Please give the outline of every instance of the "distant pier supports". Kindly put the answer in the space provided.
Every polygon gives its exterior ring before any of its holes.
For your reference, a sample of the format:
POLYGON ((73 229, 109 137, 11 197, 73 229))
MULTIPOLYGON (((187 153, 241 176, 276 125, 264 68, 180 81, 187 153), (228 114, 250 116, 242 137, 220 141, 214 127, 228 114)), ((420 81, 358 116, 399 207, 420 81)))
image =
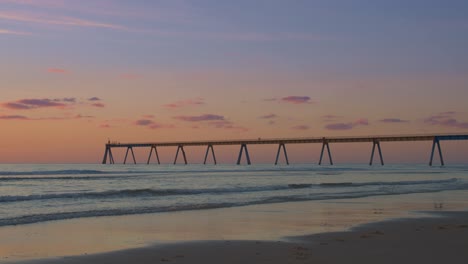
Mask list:
POLYGON ((106 148, 102 164, 106 164, 107 163, 107 159, 109 159, 109 164, 113 164, 115 163, 113 157, 111 149, 109 146, 106 146, 106 148))
POLYGON ((211 150, 211 151, 214 163, 216 165, 217 163, 213 147, 214 146, 210 144, 207 146, 206 155, 205 153, 204 163, 202 164, 206 164, 209 152, 210 148, 211 150))
POLYGON ((177 160, 179 152, 180 151, 182 152, 185 164, 187 165, 187 160, 186 155, 184 150, 183 145, 179 145, 177 150, 174 162, 175 165, 177 162, 177 160))
POLYGON ((238 158, 237 163, 237 165, 240 165, 243 152, 245 149, 245 152, 248 166, 249 165, 251 165, 251 162, 247 147, 247 145, 246 144, 242 144, 241 147, 238 158))
POLYGON ((435 135, 433 142, 431 154, 430 159, 429 165, 432 166, 433 162, 434 153, 435 149, 436 144, 438 149, 441 165, 442 166, 444 166, 444 161, 440 145, 439 138, 436 136, 435 135))
POLYGON ((289 162, 287 152, 285 146, 285 144, 284 143, 280 143, 278 149, 276 157, 275 165, 279 164, 278 163, 279 157, 281 150, 282 147, 284 154, 287 166, 288 164, 289 166, 289 162))
POLYGON ((319 163, 320 166, 322 163, 322 162, 325 146, 327 149, 329 159, 330 165, 333 165, 333 162, 328 141, 325 139, 323 139, 323 142, 321 152, 319 163))
POLYGON ((370 159, 369 165, 371 166, 373 164, 373 160, 374 156, 375 148, 377 146, 379 154, 381 164, 383 167, 384 163, 383 158, 380 145, 380 141, 376 140, 374 140, 370 159))
POLYGON ((134 164, 136 164, 136 161, 135 156, 133 151, 133 147, 128 147, 126 153, 124 161, 123 165, 124 164, 126 164, 128 153, 130 150, 133 158, 134 164))
POLYGON ((151 147, 148 159, 147 164, 150 164, 150 160, 153 152, 153 148, 157 159, 158 164, 160 164, 160 161, 156 146, 152 145, 154 146, 151 146, 151 147))

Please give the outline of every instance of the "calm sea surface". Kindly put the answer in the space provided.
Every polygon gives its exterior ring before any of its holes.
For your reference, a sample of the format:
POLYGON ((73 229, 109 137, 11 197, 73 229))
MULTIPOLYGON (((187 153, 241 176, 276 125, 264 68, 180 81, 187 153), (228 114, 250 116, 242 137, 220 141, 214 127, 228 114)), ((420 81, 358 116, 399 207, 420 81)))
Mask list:
POLYGON ((385 195, 438 192, 446 190, 468 190, 468 165, 452 165, 445 167, 430 167, 426 165, 387 165, 383 167, 358 165, 323 166, 311 165, 274 166, 270 165, 237 166, 231 165, 206 166, 202 165, 76 165, 0 165, 0 226, 18 225, 48 221, 88 217, 109 216, 230 207, 257 204, 315 200, 344 199, 385 195))

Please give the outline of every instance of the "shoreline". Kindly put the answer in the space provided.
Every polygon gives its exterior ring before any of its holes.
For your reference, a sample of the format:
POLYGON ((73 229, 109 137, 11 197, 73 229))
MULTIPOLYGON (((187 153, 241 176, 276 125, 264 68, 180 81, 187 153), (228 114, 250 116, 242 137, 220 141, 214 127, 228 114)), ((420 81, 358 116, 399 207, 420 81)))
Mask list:
POLYGON ((129 249, 97 254, 13 262, 7 263, 26 264, 38 264, 49 263, 53 264, 110 263, 209 263, 339 263, 351 261, 357 263, 418 263, 440 263, 447 260, 451 263, 464 263, 468 257, 468 211, 451 211, 439 212, 433 211, 421 217, 413 218, 400 218, 369 223, 356 226, 347 231, 322 233, 302 236, 288 237, 278 241, 250 241, 232 240, 179 242, 170 244, 149 246, 133 249, 129 249))
POLYGON ((468 193, 464 191, 445 191, 437 193, 423 193, 334 200, 278 203, 216 209, 137 215, 84 218, 15 226, 0 227, 0 264, 4 261, 20 261, 68 256, 90 255, 145 247, 149 245, 165 245, 181 242, 206 241, 275 241, 290 237, 347 230, 358 225, 391 219, 424 216, 413 212, 436 211, 448 211, 467 210, 468 193), (443 208, 435 207, 443 203, 443 208))

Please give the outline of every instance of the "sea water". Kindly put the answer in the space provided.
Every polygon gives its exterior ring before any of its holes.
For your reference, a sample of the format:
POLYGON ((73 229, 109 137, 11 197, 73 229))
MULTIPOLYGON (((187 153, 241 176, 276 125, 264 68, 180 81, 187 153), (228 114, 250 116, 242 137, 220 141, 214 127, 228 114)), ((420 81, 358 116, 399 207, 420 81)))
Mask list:
POLYGON ((99 165, 25 165, 0 165, 0 226, 19 225, 77 218, 170 212, 174 211, 199 210, 261 204, 316 200, 318 201, 378 196, 388 196, 417 193, 429 193, 453 190, 468 190, 468 165, 452 165, 445 167, 430 167, 426 165, 387 165, 383 166, 345 165, 332 166, 300 165, 283 166, 261 165, 244 166, 228 165, 99 165))

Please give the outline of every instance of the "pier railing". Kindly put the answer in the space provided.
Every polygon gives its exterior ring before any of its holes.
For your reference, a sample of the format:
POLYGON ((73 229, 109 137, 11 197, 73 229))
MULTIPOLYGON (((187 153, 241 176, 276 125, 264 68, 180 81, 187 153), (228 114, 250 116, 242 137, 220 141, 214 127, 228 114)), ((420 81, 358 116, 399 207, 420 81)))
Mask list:
POLYGON ((189 146, 207 146, 204 161, 206 165, 208 156, 210 152, 216 165, 216 158, 214 150, 214 146, 219 145, 239 145, 240 149, 237 164, 241 164, 242 157, 245 152, 247 164, 250 165, 251 161, 247 146, 249 145, 270 144, 274 144, 278 145, 278 149, 276 157, 275 165, 277 164, 282 150, 287 164, 289 165, 289 161, 286 149, 286 144, 298 144, 321 143, 322 145, 319 163, 317 164, 322 164, 325 149, 326 147, 330 166, 333 162, 330 147, 330 143, 345 143, 368 142, 373 144, 369 165, 373 164, 375 149, 377 148, 379 155, 381 166, 384 162, 380 142, 429 141, 433 141, 429 164, 432 167, 435 149, 437 147, 441 165, 444 166, 444 161, 440 144, 440 141, 449 140, 468 140, 468 134, 420 134, 416 135, 391 135, 369 136, 331 137, 284 138, 270 138, 264 139, 260 138, 254 139, 222 140, 192 141, 151 142, 139 143, 132 143, 108 142, 105 146, 105 152, 102 164, 108 163, 113 164, 115 163, 112 151, 113 148, 127 148, 123 163, 125 164, 130 152, 134 163, 136 164, 133 148, 143 147, 150 148, 149 156, 146 163, 149 164, 154 151, 158 164, 160 163, 157 147, 177 147, 174 164, 176 164, 180 152, 186 165, 187 159, 184 147, 189 146))

